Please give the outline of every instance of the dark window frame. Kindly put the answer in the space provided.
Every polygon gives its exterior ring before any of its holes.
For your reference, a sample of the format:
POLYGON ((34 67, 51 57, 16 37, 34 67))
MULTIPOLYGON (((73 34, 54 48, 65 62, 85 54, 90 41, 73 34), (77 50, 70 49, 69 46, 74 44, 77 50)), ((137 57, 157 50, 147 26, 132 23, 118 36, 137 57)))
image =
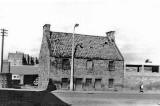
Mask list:
POLYGON ((54 66, 54 63, 57 69, 70 70, 71 69, 70 60, 69 58, 56 58, 55 63, 54 62, 52 63, 54 66))
POLYGON ((108 67, 109 71, 115 71, 115 61, 114 60, 110 60, 108 64, 108 67))

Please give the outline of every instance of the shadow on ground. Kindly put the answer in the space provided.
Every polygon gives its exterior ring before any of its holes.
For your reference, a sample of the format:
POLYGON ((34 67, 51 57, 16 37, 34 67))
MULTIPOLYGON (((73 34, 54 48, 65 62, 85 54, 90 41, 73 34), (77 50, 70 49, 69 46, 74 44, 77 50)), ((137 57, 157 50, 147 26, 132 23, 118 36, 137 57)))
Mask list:
POLYGON ((66 103, 50 92, 48 91, 31 91, 15 90, 11 89, 9 90, 0 89, 0 106, 70 106, 70 105, 66 103))

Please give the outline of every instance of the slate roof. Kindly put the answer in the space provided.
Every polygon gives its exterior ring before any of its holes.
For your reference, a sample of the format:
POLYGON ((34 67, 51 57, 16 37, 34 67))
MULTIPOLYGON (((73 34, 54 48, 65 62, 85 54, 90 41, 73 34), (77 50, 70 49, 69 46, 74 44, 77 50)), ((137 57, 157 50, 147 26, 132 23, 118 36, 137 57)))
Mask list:
MULTIPOLYGON (((117 47, 115 43, 110 41, 109 40, 107 36, 93 36, 89 35, 75 34, 75 57, 78 58, 92 58, 105 59, 120 60, 124 60, 123 57, 117 47)), ((64 57, 71 57, 72 39, 72 33, 56 32, 51 32, 50 30, 50 35, 47 35, 47 39, 49 46, 50 54, 51 56, 64 57)))
POLYGON ((37 66, 31 66, 27 65, 29 66, 25 65, 21 65, 23 66, 11 66, 10 68, 10 72, 13 74, 28 75, 32 75, 39 74, 39 67, 37 66))

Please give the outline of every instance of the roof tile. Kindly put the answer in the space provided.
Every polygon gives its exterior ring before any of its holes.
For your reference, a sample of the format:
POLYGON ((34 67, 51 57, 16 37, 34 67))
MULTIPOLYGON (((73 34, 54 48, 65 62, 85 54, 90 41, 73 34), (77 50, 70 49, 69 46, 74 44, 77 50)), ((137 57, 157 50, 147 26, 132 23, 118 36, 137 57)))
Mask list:
MULTIPOLYGON (((95 36, 87 35, 75 34, 75 57, 88 58, 95 58, 106 59, 123 60, 123 58, 116 48, 116 44, 113 42, 109 42, 107 37, 101 36, 95 36)), ((48 42, 50 46, 49 49, 50 47, 51 56, 69 57, 71 56, 72 42, 72 33, 56 32, 52 32, 50 37, 48 37, 48 42)))

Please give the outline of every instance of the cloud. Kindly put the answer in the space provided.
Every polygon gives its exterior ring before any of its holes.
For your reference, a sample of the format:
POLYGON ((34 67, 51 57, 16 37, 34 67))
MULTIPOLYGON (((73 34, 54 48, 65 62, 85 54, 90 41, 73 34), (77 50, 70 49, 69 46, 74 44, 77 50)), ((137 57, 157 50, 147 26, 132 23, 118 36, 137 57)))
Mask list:
POLYGON ((112 27, 113 29, 117 30, 116 39, 117 44, 121 51, 127 61, 142 61, 146 58, 156 61, 160 63, 160 59, 158 58, 160 53, 159 45, 160 45, 159 41, 160 15, 156 13, 160 13, 160 5, 159 0, 135 0, 131 1, 125 0, 91 0, 71 0, 67 1, 63 0, 16 0, 2 0, 0 3, 0 27, 6 27, 9 31, 8 35, 5 39, 5 50, 6 56, 8 51, 20 51, 30 53, 35 55, 38 54, 42 40, 43 31, 42 26, 47 23, 52 24, 52 31, 72 32, 74 24, 78 22, 81 25, 76 29, 76 33, 106 36, 105 32, 112 27))
POLYGON ((124 59, 125 57, 125 62, 128 63, 144 63, 144 62, 146 58, 141 54, 134 53, 130 52, 131 53, 123 53, 124 59))

